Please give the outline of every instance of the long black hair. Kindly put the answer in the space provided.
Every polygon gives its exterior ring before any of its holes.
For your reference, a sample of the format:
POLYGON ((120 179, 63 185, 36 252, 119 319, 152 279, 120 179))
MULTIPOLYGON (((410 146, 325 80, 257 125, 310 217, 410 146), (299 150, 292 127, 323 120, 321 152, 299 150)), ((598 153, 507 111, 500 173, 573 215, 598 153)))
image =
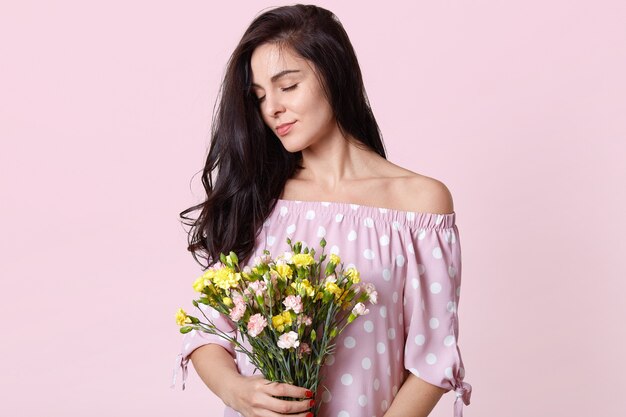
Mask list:
POLYGON ((254 245, 263 223, 273 209, 286 183, 302 166, 302 152, 289 153, 270 128, 263 122, 255 95, 252 90, 250 59, 254 49, 266 42, 289 48, 314 65, 326 97, 332 109, 339 128, 344 136, 350 135, 358 141, 357 145, 368 148, 386 158, 382 136, 368 101, 356 55, 342 24, 332 12, 318 6, 298 4, 271 9, 257 16, 250 25, 229 59, 218 99, 219 104, 213 116, 210 147, 203 171, 202 182, 207 195, 205 201, 181 212, 180 216, 184 224, 191 227, 188 233, 188 248, 195 260, 206 268, 219 260, 219 253, 235 252, 242 263, 246 263, 254 250, 254 245), (198 218, 190 218, 186 214, 200 210, 198 218), (206 259, 207 265, 200 262, 198 258, 206 259))

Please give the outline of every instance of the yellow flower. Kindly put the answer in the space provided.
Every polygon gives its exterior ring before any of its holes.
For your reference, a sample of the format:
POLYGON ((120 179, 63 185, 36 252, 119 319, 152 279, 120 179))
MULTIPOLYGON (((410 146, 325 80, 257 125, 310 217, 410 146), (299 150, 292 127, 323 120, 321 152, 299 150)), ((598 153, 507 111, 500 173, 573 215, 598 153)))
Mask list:
POLYGON ((206 286, 210 285, 210 281, 203 276, 201 276, 194 281, 193 286, 194 290, 198 292, 202 292, 206 286))
POLYGON ((232 299, 228 297, 224 297, 222 300, 222 301, 225 305, 230 307, 231 306, 233 305, 232 299))
POLYGON ((291 315, 289 311, 284 311, 284 312, 278 315, 272 317, 272 326, 277 330, 280 332, 284 332, 285 328, 285 326, 291 326, 292 322, 292 320, 291 315))
POLYGON ((353 283, 355 284, 360 282, 360 274, 358 270, 353 267, 350 268, 349 267, 346 273, 346 274, 353 283))
POLYGON ((293 271, 289 265, 285 264, 280 264, 275 266, 276 271, 283 277, 287 278, 291 278, 293 274, 293 271))
POLYGON ((331 254, 330 257, 330 263, 337 265, 341 262, 341 260, 339 256, 335 254, 331 254))
POLYGON ((207 269, 202 276, 204 278, 210 281, 211 280, 213 279, 216 274, 216 270, 214 269, 207 269))
POLYGON ((225 267, 218 270, 213 279, 214 284, 225 291, 229 289, 237 286, 237 282, 241 280, 241 274, 237 272, 236 274, 231 268, 225 267))
POLYGON ((335 295, 335 299, 337 299, 341 296, 342 292, 342 290, 336 283, 332 282, 327 282, 325 285, 325 291, 327 291, 327 292, 335 295))
POLYGON ((308 279, 305 279, 300 282, 294 282, 290 285, 302 296, 308 295, 310 297, 314 297, 315 295, 315 290, 311 285, 308 279))
POLYGON ((187 324, 191 323, 191 319, 187 316, 186 312, 181 308, 180 307, 175 316, 176 322, 179 326, 184 326, 182 325, 187 324))
POLYGON ((301 254, 296 254, 292 256, 291 260, 297 267, 301 267, 308 266, 316 262, 315 261, 314 258, 309 254, 303 253, 301 254))

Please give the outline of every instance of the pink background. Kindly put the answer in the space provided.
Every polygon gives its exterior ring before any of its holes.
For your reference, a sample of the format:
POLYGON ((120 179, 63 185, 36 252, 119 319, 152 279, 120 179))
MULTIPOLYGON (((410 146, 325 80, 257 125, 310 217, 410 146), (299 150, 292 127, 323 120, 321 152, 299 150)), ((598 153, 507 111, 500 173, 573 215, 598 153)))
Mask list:
MULTIPOLYGON (((474 392, 465 416, 624 416, 625 289, 626 179, 626 3, 622 1, 479 1, 465 2, 359 2, 319 1, 339 16, 352 40, 362 67, 369 97, 385 138, 390 160, 414 171, 440 179, 452 190, 463 247, 464 270, 459 343, 474 392)), ((262 8, 287 3, 171 1, 20 1, 0 6, 0 209, 1 342, 0 414, 7 416, 126 416, 221 415, 222 405, 191 370, 187 391, 169 389, 172 367, 181 342, 173 317, 178 306, 190 307, 191 284, 201 270, 186 251, 186 238, 177 214, 202 198, 199 175, 208 142, 211 111, 227 58, 247 25, 262 8)), ((431 416, 450 417, 454 394, 445 395, 431 416)))

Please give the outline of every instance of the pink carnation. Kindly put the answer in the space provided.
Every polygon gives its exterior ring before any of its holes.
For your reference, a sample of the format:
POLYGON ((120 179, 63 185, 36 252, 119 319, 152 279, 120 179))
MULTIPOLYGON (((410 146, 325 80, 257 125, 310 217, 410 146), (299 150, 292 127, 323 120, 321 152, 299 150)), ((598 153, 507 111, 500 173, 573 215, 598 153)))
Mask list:
POLYGON ((247 288, 244 292, 248 295, 253 294, 256 296, 262 296, 265 292, 267 288, 266 282, 262 281, 254 281, 249 284, 247 288))
POLYGON ((286 298, 283 302, 287 310, 291 309, 297 314, 301 312, 303 308, 302 300, 300 295, 294 296, 295 295, 290 295, 286 297, 286 298))
POLYGON ((241 294, 237 293, 233 293, 232 298, 235 305, 230 312, 230 318, 234 321, 239 321, 244 314, 246 309, 246 305, 241 294))
POLYGON ((311 352, 311 350, 308 344, 306 343, 301 343, 298 349, 298 357, 301 358, 302 358, 303 355, 312 353, 311 352))
POLYGON ((248 329, 248 333, 251 337, 255 337, 261 333, 267 325, 267 319, 259 313, 258 313, 251 316, 247 326, 248 329))
POLYGON ((301 315, 297 317, 297 324, 299 325, 304 324, 305 326, 309 326, 312 324, 312 320, 311 317, 305 315, 301 315))
POLYGON ((298 339, 298 335, 295 331, 290 331, 290 332, 282 334, 279 338, 277 343, 278 347, 284 349, 288 349, 298 347, 300 343, 298 339))

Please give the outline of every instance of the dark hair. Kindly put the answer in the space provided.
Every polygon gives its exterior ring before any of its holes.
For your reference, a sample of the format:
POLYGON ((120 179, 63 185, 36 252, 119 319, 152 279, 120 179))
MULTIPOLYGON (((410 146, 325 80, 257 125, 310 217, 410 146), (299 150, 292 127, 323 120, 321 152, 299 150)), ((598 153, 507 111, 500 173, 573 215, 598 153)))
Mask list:
POLYGON ((218 261, 220 253, 235 252, 244 265, 254 250, 254 245, 263 223, 273 209, 287 181, 301 166, 302 152, 289 153, 260 116, 256 95, 252 93, 250 59, 253 52, 260 44, 270 43, 289 48, 313 64, 340 130, 346 138, 348 133, 358 141, 357 145, 367 147, 386 158, 382 137, 368 101, 356 55, 344 28, 332 12, 318 6, 297 4, 275 8, 261 14, 253 20, 229 59, 218 99, 219 105, 213 115, 210 146, 203 172, 202 182, 207 195, 204 202, 180 212, 184 224, 191 227, 188 233, 188 249, 199 264, 198 256, 208 261, 206 267, 218 261), (186 213, 201 210, 196 219, 188 218, 186 213), (216 169, 215 179, 211 176, 216 169))

